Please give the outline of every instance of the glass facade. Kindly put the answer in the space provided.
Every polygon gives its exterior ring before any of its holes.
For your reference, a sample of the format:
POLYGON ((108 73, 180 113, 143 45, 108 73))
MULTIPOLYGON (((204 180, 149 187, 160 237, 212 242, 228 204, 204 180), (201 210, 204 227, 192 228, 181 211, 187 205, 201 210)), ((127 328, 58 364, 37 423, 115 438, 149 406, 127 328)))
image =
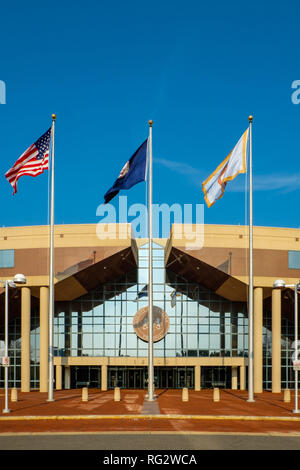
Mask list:
MULTIPOLYGON (((282 315, 281 328, 282 333, 281 338, 281 389, 290 388, 294 388, 295 382, 295 374, 292 365, 292 357, 294 350, 292 346, 294 341, 294 326, 292 322, 287 319, 284 315, 282 315)), ((263 385, 265 389, 272 389, 272 334, 271 330, 272 324, 272 311, 265 310, 263 317, 263 385)))
MULTIPOLYGON (((168 333, 161 341, 154 343, 154 352, 157 357, 218 356, 247 356, 248 320, 245 311, 246 305, 241 302, 230 302, 211 292, 197 284, 191 284, 170 272, 166 272, 164 266, 164 248, 154 244, 153 251, 153 303, 167 313, 171 324, 168 333), (176 291, 176 299, 172 307, 171 294, 176 291)), ((148 283, 148 249, 142 247, 139 251, 138 283, 132 285, 129 274, 111 284, 105 284, 72 302, 57 304, 54 331, 54 344, 57 355, 72 356, 147 357, 148 353, 148 343, 141 340, 136 334, 133 327, 133 318, 138 310, 149 305, 147 296, 139 298, 139 294, 148 283)))
MULTIPOLYGON (((198 284, 191 283, 164 268, 164 248, 153 243, 153 304, 167 312, 170 324, 168 332, 163 339, 154 343, 154 356, 164 358, 187 357, 248 357, 248 328, 247 305, 243 302, 231 302, 198 284)), ((133 318, 138 310, 148 305, 148 297, 140 295, 148 282, 148 245, 139 248, 139 263, 137 271, 130 272, 113 282, 104 284, 73 301, 55 303, 54 336, 54 348, 56 356, 89 357, 127 357, 146 358, 148 354, 148 343, 138 337, 133 327, 133 318)), ((194 387, 194 367, 155 367, 155 376, 156 386, 180 388, 184 383, 194 387)), ((146 367, 128 367, 108 367, 108 387, 122 384, 130 388, 144 388, 146 378, 146 367)), ((20 387, 21 375, 20 369, 21 361, 20 318, 16 318, 9 326, 9 354, 11 359, 9 386, 20 387)), ((283 318, 282 330, 282 388, 293 386, 294 375, 291 364, 291 339, 293 335, 292 327, 287 320, 283 318)), ((31 312, 31 388, 39 388, 39 309, 35 306, 31 312)), ((263 380, 265 389, 271 389, 271 312, 265 311, 264 316, 263 339, 263 380)), ((201 367, 201 387, 230 386, 231 374, 231 367, 201 367)), ((99 367, 82 368, 73 366, 71 373, 71 387, 86 382, 93 386, 100 386, 101 376, 99 367)), ((0 387, 4 387, 4 370, 0 367, 0 387)), ((0 341, 4 341, 4 333, 2 328, 0 341)))

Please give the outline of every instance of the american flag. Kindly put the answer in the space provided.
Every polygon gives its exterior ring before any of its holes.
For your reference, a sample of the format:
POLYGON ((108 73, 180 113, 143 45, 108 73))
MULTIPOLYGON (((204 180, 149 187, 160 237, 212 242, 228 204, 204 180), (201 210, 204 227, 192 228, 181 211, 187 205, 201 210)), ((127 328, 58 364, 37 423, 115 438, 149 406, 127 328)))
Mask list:
POLYGON ((20 177, 25 175, 29 175, 35 177, 43 173, 43 171, 48 169, 49 161, 49 150, 51 134, 51 128, 45 133, 33 144, 23 153, 15 163, 11 169, 6 172, 5 176, 14 189, 14 195, 17 191, 17 182, 20 177))

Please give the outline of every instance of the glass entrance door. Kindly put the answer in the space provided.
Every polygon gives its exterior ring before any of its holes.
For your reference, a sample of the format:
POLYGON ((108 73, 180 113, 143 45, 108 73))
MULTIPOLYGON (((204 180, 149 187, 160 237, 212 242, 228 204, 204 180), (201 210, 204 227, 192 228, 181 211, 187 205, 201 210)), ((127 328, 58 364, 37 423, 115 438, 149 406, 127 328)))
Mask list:
POLYGON ((84 387, 95 388, 101 388, 101 370, 100 366, 75 366, 71 368, 71 388, 80 388, 84 387))
POLYGON ((147 380, 147 368, 143 367, 108 367, 108 388, 118 387, 126 389, 144 389, 147 385, 146 378, 147 380))
POLYGON ((112 368, 108 368, 108 388, 116 388, 114 387, 127 388, 125 387, 126 381, 126 370, 125 368, 111 367, 112 368))
POLYGON ((90 367, 89 373, 90 372, 89 376, 90 388, 100 388, 101 386, 101 368, 99 367, 90 367))
POLYGON ((231 388, 231 367, 210 367, 202 366, 201 369, 201 388, 231 388))
POLYGON ((128 368, 127 371, 127 382, 128 386, 125 388, 134 389, 141 389, 143 388, 144 380, 144 368, 128 368))
POLYGON ((194 367, 156 367, 154 376, 158 378, 155 382, 155 386, 158 388, 167 389, 175 389, 187 387, 192 389, 194 386, 194 367))
POLYGON ((170 388, 175 388, 175 368, 156 368, 157 382, 156 386, 159 388, 165 389, 170 388))
MULTIPOLYGON (((154 367, 154 383, 156 389, 177 389, 186 387, 190 388, 194 388, 194 367, 154 367)), ((147 367, 108 367, 108 388, 113 389, 111 388, 118 387, 128 389, 147 389, 148 385, 147 381, 148 375, 148 371, 147 367)))
POLYGON ((194 388, 194 368, 192 367, 179 367, 175 369, 177 371, 176 384, 177 386, 174 388, 194 388))

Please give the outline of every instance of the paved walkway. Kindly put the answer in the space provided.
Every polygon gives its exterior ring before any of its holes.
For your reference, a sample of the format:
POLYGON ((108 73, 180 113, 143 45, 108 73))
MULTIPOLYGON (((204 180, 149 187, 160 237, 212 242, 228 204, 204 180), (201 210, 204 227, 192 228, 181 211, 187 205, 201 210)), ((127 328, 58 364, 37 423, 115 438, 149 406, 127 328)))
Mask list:
MULTIPOLYGON (((191 454, 196 456, 199 466, 203 461, 202 450, 210 451, 219 450, 276 450, 299 450, 300 437, 287 434, 278 436, 248 434, 244 435, 229 433, 210 433, 206 434, 200 433, 152 433, 146 432, 117 434, 89 432, 77 434, 71 433, 61 433, 55 434, 50 432, 41 434, 20 434, 6 435, 0 434, 0 449, 3 459, 9 457, 15 466, 20 463, 21 467, 28 461, 29 466, 39 455, 32 455, 27 451, 50 450, 46 457, 48 466, 52 458, 55 469, 59 460, 60 469, 62 465, 61 455, 52 454, 52 450, 74 451, 85 450, 83 451, 97 450, 98 461, 106 455, 119 451, 118 455, 122 455, 124 451, 130 451, 133 456, 139 453, 135 451, 143 451, 143 460, 147 461, 147 451, 154 450, 159 454, 165 454, 171 451, 178 455, 185 455, 187 450, 192 450, 191 454), (8 457, 3 451, 15 451, 24 451, 20 455, 15 452, 8 457)), ((88 460, 90 466, 93 461, 93 455, 84 456, 85 460, 81 466, 77 459, 82 456, 76 452, 69 452, 62 463, 66 463, 66 468, 76 468, 85 467, 88 460)), ((224 454, 218 455, 214 454, 211 459, 220 466, 224 465, 224 454)), ((278 451, 272 455, 278 460, 278 451)), ((252 458, 259 457, 251 452, 252 458)), ((270 465, 270 455, 268 455, 268 462, 270 465)), ((249 453, 246 458, 249 464, 249 453)), ((206 452, 205 458, 209 457, 206 452)))
POLYGON ((155 401, 148 402, 146 397, 144 397, 144 402, 142 407, 141 414, 146 415, 160 415, 160 410, 158 402, 156 398, 155 397, 155 401))
MULTIPOLYGON (((18 402, 9 402, 10 413, 0 415, 0 433, 69 432, 114 432, 189 433, 209 432, 266 433, 292 433, 300 436, 300 414, 293 414, 294 396, 291 392, 291 403, 283 402, 283 393, 275 394, 268 392, 255 395, 255 402, 249 404, 247 391, 220 390, 220 402, 213 402, 213 390, 189 391, 189 400, 183 403, 181 390, 156 390, 156 402, 145 401, 146 390, 121 390, 121 400, 115 403, 113 390, 103 392, 97 389, 89 389, 89 402, 82 402, 81 390, 54 391, 54 402, 47 402, 47 394, 34 391, 27 393, 18 392, 18 402)), ((4 391, 0 390, 0 407, 4 408, 4 391)))

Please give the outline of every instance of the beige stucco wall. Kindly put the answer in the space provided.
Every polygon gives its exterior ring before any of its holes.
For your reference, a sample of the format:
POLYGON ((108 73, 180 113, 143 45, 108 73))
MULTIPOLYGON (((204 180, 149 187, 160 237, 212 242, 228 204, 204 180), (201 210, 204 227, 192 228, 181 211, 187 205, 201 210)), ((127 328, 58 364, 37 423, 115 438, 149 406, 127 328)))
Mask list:
MULTIPOLYGON (((254 262, 253 268, 254 286, 268 288, 272 288, 274 280, 281 276, 288 283, 293 283, 298 282, 300 275, 300 270, 292 269, 288 269, 288 250, 300 251, 300 229, 292 228, 266 227, 253 227, 253 240, 254 262), (259 261, 259 272, 258 271, 258 263, 259 261), (273 251, 276 253, 273 257, 273 251), (255 263, 256 256, 257 262, 255 263)), ((165 259, 167 260, 173 247, 185 250, 189 255, 201 259, 201 250, 207 253, 207 249, 211 249, 212 257, 214 256, 214 250, 222 250, 225 256, 229 250, 236 250, 233 254, 237 253, 239 259, 236 264, 240 265, 241 274, 232 274, 232 276, 248 285, 249 253, 249 235, 247 226, 215 225, 205 225, 203 229, 203 246, 191 248, 182 228, 181 224, 173 224, 169 238, 166 243, 165 254, 165 259), (181 238, 176 237, 176 233, 182 234, 181 238)), ((190 230, 194 232, 196 229, 196 225, 190 225, 190 230)), ((271 296, 271 290, 267 293, 271 296)), ((207 262, 206 258, 202 259, 207 262)))
MULTIPOLYGON (((134 256, 137 262, 137 245, 132 232, 131 224, 107 224, 111 237, 104 239, 97 236, 97 224, 79 224, 77 225, 56 225, 54 229, 54 255, 55 273, 81 261, 91 257, 93 253, 93 248, 97 250, 97 256, 100 260, 112 255, 118 251, 131 247, 134 256)), ((28 227, 8 227, 0 228, 0 250, 15 249, 15 268, 0 268, 0 279, 4 280, 12 277, 17 271, 25 274, 27 279, 26 286, 49 286, 49 226, 32 226, 28 227)), ((62 279, 55 277, 54 282, 58 282, 62 279)), ((74 291, 74 286, 70 286, 71 290, 74 291)))
MULTIPOLYGON (((154 357, 154 366, 198 366, 242 366, 247 365, 248 359, 243 357, 190 357, 166 358, 154 357)), ((112 366, 147 366, 148 362, 148 358, 122 357, 121 358, 115 357, 54 357, 54 365, 73 366, 99 366, 103 365, 112 366)))

